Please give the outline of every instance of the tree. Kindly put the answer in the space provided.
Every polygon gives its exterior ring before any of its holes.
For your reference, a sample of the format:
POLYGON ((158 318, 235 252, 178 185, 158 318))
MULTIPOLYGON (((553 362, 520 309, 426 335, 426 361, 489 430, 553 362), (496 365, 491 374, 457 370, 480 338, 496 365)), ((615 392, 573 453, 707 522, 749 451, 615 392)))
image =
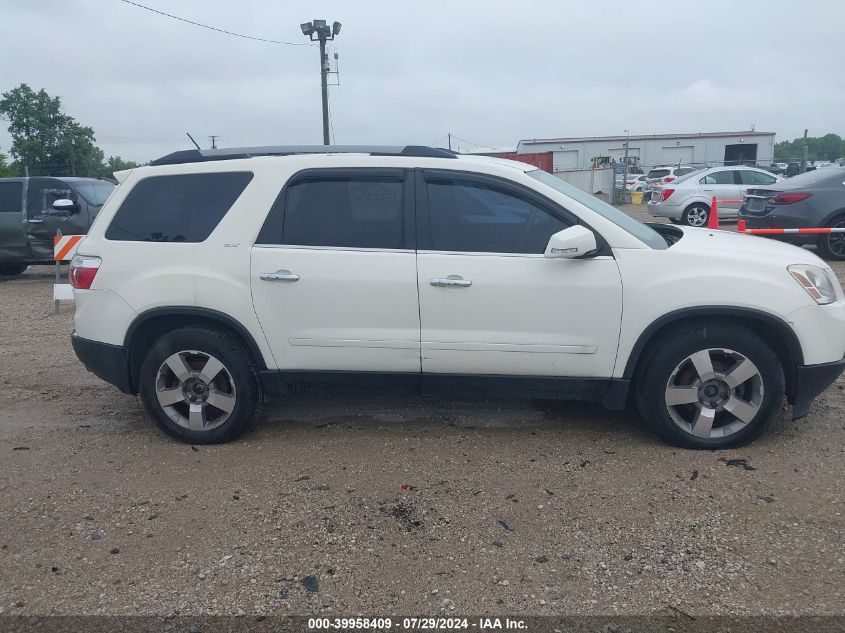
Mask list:
POLYGON ((7 163, 7 158, 4 153, 0 152, 0 178, 7 177, 13 177, 18 176, 18 169, 16 165, 7 163))
MULTIPOLYGON (((820 137, 807 137, 808 157, 809 161, 824 160, 832 161, 845 156, 845 141, 837 134, 830 133, 820 137)), ((800 137, 792 141, 783 141, 776 144, 774 150, 774 156, 776 160, 801 160, 803 156, 804 138, 800 137)))
POLYGON ((17 87, 2 94, 0 101, 0 113, 9 118, 9 132, 12 138, 11 154, 19 165, 28 167, 30 175, 96 175, 103 168, 103 153, 95 144, 93 128, 80 125, 74 118, 62 112, 60 97, 51 97, 42 89, 35 93, 27 84, 23 83, 17 87))

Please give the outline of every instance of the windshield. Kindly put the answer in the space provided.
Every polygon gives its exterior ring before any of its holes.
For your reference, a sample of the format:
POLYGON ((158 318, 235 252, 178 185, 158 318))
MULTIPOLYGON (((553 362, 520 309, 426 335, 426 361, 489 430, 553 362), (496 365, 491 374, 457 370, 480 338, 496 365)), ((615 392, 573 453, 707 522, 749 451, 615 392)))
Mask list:
POLYGON ((116 187, 108 181, 92 181, 90 182, 72 182, 71 185, 89 204, 96 206, 102 206, 116 187))
POLYGON ((784 184, 791 187, 796 186, 800 187, 812 185, 828 179, 833 179, 845 177, 845 168, 838 168, 830 167, 822 170, 810 171, 792 177, 786 180, 784 184))
POLYGON ((661 235, 651 228, 634 219, 598 198, 579 189, 557 177, 544 171, 538 169, 526 172, 527 175, 544 184, 562 193, 587 207, 631 234, 650 247, 661 250, 667 248, 667 243, 661 235))

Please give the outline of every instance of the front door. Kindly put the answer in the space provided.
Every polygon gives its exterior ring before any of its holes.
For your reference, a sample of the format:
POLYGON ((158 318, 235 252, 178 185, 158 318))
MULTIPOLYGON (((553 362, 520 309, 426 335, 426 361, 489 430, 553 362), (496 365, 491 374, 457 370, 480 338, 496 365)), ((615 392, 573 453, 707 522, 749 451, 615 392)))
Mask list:
POLYGON ((27 237, 32 259, 36 261, 53 260, 54 238, 59 230, 63 235, 84 235, 89 227, 87 209, 69 184, 54 178, 32 177, 29 182, 27 193, 27 237), (53 209, 52 203, 61 198, 70 199, 76 203, 76 207, 69 211, 58 211, 53 209))
POLYGON ((25 215, 23 211, 24 189, 23 181, 10 180, 0 183, 0 263, 24 262, 28 260, 29 256, 27 245, 25 215))
POLYGON ((582 260, 546 259, 543 254, 551 235, 578 222, 575 216, 530 191, 496 178, 432 171, 417 175, 418 237, 418 278, 420 302, 422 369, 424 373, 590 377, 611 377, 615 361, 622 313, 622 285, 616 261, 608 255, 582 260))
POLYGON ((254 307, 279 368, 290 371, 351 371, 420 374, 419 322, 413 213, 412 183, 403 169, 321 169, 302 172, 286 185, 272 209, 251 255, 251 283, 254 307))

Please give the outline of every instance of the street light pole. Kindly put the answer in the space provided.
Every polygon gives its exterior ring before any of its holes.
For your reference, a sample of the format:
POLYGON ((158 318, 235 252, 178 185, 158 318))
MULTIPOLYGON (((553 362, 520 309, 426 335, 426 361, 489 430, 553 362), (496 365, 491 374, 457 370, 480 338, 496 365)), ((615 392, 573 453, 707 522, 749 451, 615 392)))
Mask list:
POLYGON ((322 106, 323 144, 330 145, 328 102, 328 88, 327 77, 329 70, 329 65, 326 53, 326 42, 334 40, 341 30, 341 22, 334 21, 330 28, 325 20, 316 20, 301 24, 302 33, 307 36, 310 40, 319 42, 321 83, 322 106))

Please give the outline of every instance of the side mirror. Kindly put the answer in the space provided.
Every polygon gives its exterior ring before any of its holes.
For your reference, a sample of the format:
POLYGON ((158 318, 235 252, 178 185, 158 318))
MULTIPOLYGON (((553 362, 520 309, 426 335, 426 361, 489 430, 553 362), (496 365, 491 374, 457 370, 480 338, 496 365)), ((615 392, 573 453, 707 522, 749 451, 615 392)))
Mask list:
POLYGON ((546 248, 544 255, 547 258, 563 258, 570 259, 584 256, 597 249, 596 239, 594 233, 590 230, 583 226, 575 225, 552 235, 546 248))
POLYGON ((69 199, 64 198, 55 200, 52 204, 52 210, 59 211, 69 213, 75 212, 79 210, 79 205, 73 201, 69 199))

